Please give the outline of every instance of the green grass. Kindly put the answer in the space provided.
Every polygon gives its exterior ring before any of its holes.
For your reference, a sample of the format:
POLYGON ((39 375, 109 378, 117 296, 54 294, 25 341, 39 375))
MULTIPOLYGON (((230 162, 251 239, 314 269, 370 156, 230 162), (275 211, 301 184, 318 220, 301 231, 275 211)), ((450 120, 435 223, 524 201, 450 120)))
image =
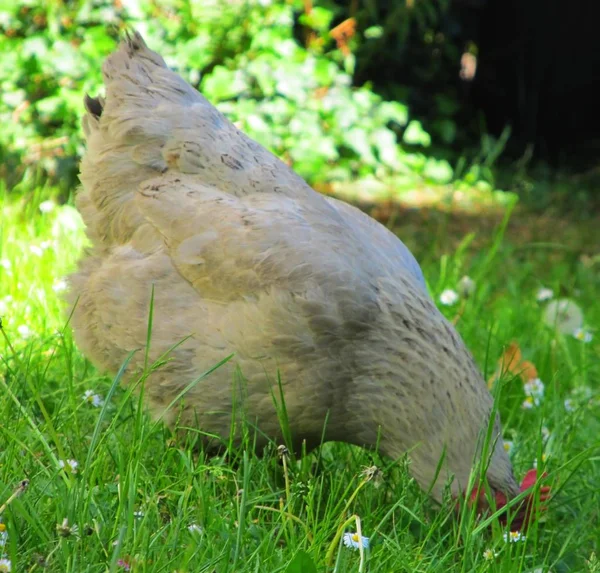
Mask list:
POLYGON ((37 205, 52 192, 41 189, 27 199, 15 200, 0 190, 3 215, 0 232, 0 314, 3 319, 0 372, 0 506, 8 500, 24 478, 30 481, 26 490, 13 497, 0 517, 7 534, 3 557, 12 561, 12 571, 100 572, 125 570, 128 562, 132 571, 259 572, 360 571, 360 554, 335 541, 338 531, 355 531, 356 523, 343 524, 353 516, 359 516, 362 534, 370 538, 370 549, 364 553, 364 572, 451 572, 600 571, 600 565, 586 564, 600 539, 600 370, 598 335, 588 344, 557 333, 542 323, 543 306, 534 298, 539 286, 547 286, 579 302, 591 331, 600 324, 598 263, 581 262, 578 251, 550 232, 544 244, 519 243, 518 237, 491 233, 448 253, 445 227, 430 225, 431 241, 423 228, 405 238, 420 260, 435 296, 467 274, 478 281, 474 296, 444 310, 450 318, 461 312, 458 328, 482 369, 491 375, 506 343, 517 339, 525 359, 533 361, 547 389, 540 407, 522 410, 523 383, 505 376, 499 403, 507 438, 514 442, 512 458, 520 476, 544 453, 555 495, 547 515, 529 531, 526 542, 505 544, 500 526, 480 527, 469 515, 458 521, 451 505, 436 507, 409 477, 404 460, 391 460, 346 444, 328 444, 296 461, 287 458, 283 464, 275 443, 259 458, 246 448, 229 449, 219 457, 209 457, 192 444, 177 440, 168 429, 148 418, 136 394, 95 371, 74 346, 60 298, 61 279, 75 264, 85 243, 81 224, 70 205, 42 214, 37 205), (364 479, 363 468, 375 465, 382 469, 381 481, 364 479), (105 399, 99 408, 81 398, 88 389, 105 399), (59 460, 77 460, 77 473, 60 468, 59 460), (491 562, 483 559, 486 548, 499 553, 491 562), (551 435, 545 442, 540 436, 542 425, 551 435), (574 410, 565 409, 565 399, 573 400, 574 410), (309 555, 303 566, 301 550, 309 555))

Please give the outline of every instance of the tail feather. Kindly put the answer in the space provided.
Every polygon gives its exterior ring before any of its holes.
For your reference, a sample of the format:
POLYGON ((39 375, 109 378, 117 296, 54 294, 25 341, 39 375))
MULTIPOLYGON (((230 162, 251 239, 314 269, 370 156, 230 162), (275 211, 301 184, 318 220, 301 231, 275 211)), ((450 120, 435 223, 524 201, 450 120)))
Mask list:
POLYGON ((168 69, 163 58, 148 48, 138 32, 127 35, 115 52, 108 57, 103 66, 106 98, 85 97, 86 115, 83 122, 87 143, 87 152, 81 164, 81 179, 84 189, 80 203, 83 217, 94 235, 101 238, 104 247, 129 241, 143 221, 132 199, 142 183, 169 170, 197 176, 202 183, 218 187, 223 192, 240 195, 258 192, 276 192, 286 195, 311 194, 311 190, 305 182, 269 152, 243 134, 200 94, 175 73, 168 69))

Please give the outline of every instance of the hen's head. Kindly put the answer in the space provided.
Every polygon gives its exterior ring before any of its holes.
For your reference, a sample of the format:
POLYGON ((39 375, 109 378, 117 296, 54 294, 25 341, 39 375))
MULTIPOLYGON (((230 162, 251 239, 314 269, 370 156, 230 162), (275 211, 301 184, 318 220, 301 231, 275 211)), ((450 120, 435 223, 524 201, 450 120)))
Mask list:
MULTIPOLYGON (((550 498, 550 486, 541 485, 536 493, 535 487, 538 481, 538 473, 536 469, 532 469, 527 472, 520 485, 518 494, 530 491, 520 502, 513 504, 499 516, 500 522, 504 525, 508 524, 511 531, 524 531, 536 517, 538 513, 547 509, 545 504, 550 498), (537 501, 539 495, 539 504, 537 501)), ((469 505, 475 504, 479 513, 484 513, 491 507, 484 487, 478 486, 471 491, 468 499, 469 505)), ((507 507, 509 499, 516 497, 516 495, 507 494, 499 489, 490 488, 494 499, 494 508, 497 511, 507 507)), ((539 476, 540 480, 548 476, 544 473, 539 476)))

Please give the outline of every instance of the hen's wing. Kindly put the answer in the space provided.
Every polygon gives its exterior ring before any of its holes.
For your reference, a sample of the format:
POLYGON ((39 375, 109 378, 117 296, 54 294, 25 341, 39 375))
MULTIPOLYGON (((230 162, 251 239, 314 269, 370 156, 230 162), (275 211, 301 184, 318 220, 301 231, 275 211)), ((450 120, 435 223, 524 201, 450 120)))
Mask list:
POLYGON ((398 237, 371 217, 359 209, 344 202, 330 197, 325 198, 332 205, 355 231, 358 240, 365 243, 374 242, 374 248, 385 253, 387 258, 396 262, 390 266, 396 269, 403 269, 417 281, 426 293, 426 283, 420 266, 410 251, 398 237))
POLYGON ((136 201, 139 210, 162 236, 175 267, 203 298, 227 302, 278 289, 304 296, 307 292, 316 291, 315 299, 347 309, 346 319, 356 318, 376 301, 379 279, 408 280, 424 292, 423 278, 418 265, 406 247, 389 231, 359 211, 340 202, 315 195, 312 201, 268 193, 258 193, 237 197, 223 192, 218 188, 199 182, 197 176, 169 173, 142 185, 136 201))

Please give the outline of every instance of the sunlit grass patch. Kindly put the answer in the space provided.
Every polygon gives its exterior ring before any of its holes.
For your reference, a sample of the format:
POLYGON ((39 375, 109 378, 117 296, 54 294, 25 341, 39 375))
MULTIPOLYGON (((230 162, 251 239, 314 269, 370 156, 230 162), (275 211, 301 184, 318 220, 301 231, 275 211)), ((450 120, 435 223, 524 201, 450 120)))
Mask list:
POLYGON ((526 254, 511 242, 510 232, 501 242, 489 237, 487 251, 465 247, 441 257, 423 244, 417 252, 436 301, 446 289, 456 293, 452 304, 439 303, 444 313, 455 323, 498 396, 507 442, 519 479, 532 465, 549 472, 555 496, 540 524, 518 538, 498 525, 480 528, 474 518, 458 523, 452 504, 437 508, 410 478, 404 460, 389 460, 356 447, 332 443, 293 462, 273 443, 261 457, 241 447, 210 458, 197 448, 188 448, 164 427, 149 420, 136 395, 122 389, 117 380, 96 372, 73 345, 61 296, 66 288, 65 275, 72 270, 85 245, 80 218, 71 206, 48 203, 49 190, 41 190, 27 201, 3 198, 0 237, 0 315, 3 321, 0 355, 0 507, 9 499, 0 516, 0 565, 13 570, 90 571, 301 571, 291 564, 315 562, 318 571, 377 571, 584 571, 599 536, 600 466, 598 454, 600 430, 600 368, 598 337, 573 336, 545 320, 548 304, 560 297, 574 301, 582 313, 581 327, 594 336, 600 323, 599 273, 568 254, 551 266, 537 250, 526 254), (521 353, 515 364, 504 355, 513 340, 521 353), (360 533, 354 522, 342 527, 353 516, 359 516, 360 533), (324 569, 329 555, 334 565, 324 569))

